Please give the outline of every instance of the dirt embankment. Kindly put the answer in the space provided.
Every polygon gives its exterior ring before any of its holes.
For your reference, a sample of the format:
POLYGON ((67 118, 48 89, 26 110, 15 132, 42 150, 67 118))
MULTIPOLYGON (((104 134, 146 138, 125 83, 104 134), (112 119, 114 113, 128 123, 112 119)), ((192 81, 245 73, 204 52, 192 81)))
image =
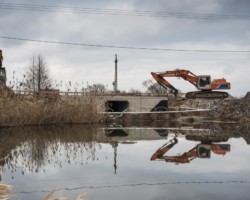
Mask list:
MULTIPOLYGON (((192 100, 180 100, 174 101, 168 104, 175 110, 178 109, 182 110, 191 109, 209 109, 213 111, 209 112, 204 112, 196 113, 196 115, 195 116, 206 119, 211 120, 230 122, 234 122, 244 124, 248 124, 250 121, 250 92, 249 92, 242 98, 232 98, 220 100, 216 99, 217 100, 198 100, 200 99, 192 100)), ((190 118, 190 113, 189 116, 190 118)))
POLYGON ((20 126, 33 125, 63 124, 85 124, 94 123, 99 121, 99 117, 97 113, 97 109, 95 103, 94 97, 89 96, 82 102, 77 102, 73 103, 69 101, 61 101, 60 98, 52 100, 47 97, 16 95, 8 88, 6 86, 0 85, 0 127, 20 126))
POLYGON ((220 113, 218 117, 220 120, 227 121, 232 121, 242 123, 246 123, 246 124, 250 122, 250 92, 248 92, 244 98, 237 99, 233 99, 225 101, 221 106, 220 104, 220 113))

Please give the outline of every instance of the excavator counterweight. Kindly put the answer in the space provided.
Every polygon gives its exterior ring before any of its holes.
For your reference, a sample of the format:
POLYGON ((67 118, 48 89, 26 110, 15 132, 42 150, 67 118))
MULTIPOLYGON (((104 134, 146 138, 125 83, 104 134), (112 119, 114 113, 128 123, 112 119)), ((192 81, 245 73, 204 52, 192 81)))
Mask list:
POLYGON ((190 92, 186 93, 186 98, 191 99, 220 99, 229 97, 228 93, 219 91, 212 91, 215 90, 221 90, 230 89, 230 83, 225 80, 224 78, 220 79, 211 80, 211 76, 209 75, 205 75, 197 76, 193 73, 188 70, 183 70, 177 69, 177 70, 161 72, 151 72, 151 74, 156 81, 162 86, 169 89, 171 93, 175 95, 176 98, 179 90, 175 88, 175 87, 168 82, 164 77, 173 77, 182 78, 187 81, 194 85, 199 91, 190 92))

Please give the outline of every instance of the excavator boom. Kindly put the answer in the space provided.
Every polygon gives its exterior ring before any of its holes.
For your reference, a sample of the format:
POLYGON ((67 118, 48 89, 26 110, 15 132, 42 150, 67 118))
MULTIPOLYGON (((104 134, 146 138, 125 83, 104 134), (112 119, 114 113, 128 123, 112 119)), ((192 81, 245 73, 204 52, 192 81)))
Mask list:
POLYGON ((166 88, 170 89, 170 93, 174 94, 176 97, 178 93, 178 89, 177 89, 166 80, 165 77, 173 77, 182 78, 187 81, 189 82, 196 87, 196 88, 201 91, 190 92, 186 93, 186 98, 192 99, 203 98, 209 99, 226 98, 229 96, 228 93, 224 92, 213 91, 213 90, 230 89, 230 83, 227 82, 224 78, 222 79, 216 79, 212 81, 211 82, 211 77, 208 75, 197 76, 193 73, 188 70, 183 70, 177 69, 177 70, 161 72, 151 72, 151 74, 156 81, 162 86, 166 88))

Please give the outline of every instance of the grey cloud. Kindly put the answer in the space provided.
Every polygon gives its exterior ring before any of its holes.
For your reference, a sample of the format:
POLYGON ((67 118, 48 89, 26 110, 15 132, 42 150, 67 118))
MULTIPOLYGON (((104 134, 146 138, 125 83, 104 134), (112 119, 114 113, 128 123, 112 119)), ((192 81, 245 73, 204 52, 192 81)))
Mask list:
MULTIPOLYGON (((236 50, 244 49, 249 50, 250 46, 249 42, 250 32, 249 20, 222 20, 218 19, 208 20, 192 18, 188 19, 179 18, 175 16, 167 17, 134 16, 90 14, 83 13, 79 14, 68 12, 47 12, 0 9, 0 35, 32 39, 91 44, 161 48, 193 49, 236 50)), ((220 74, 225 73, 232 76, 235 83, 239 80, 244 84, 249 79, 240 77, 236 74, 230 74, 240 65, 246 71, 249 64, 249 57, 240 57, 235 54, 224 55, 165 52, 140 51, 102 48, 93 48, 46 44, 0 39, 1 48, 4 52, 6 66, 18 66, 22 63, 28 63, 33 53, 42 53, 46 58, 48 64, 52 63, 55 79, 75 80, 88 79, 89 82, 99 82, 112 83, 113 57, 115 53, 119 54, 119 87, 129 90, 133 86, 141 89, 142 81, 150 78, 150 71, 164 70, 172 66, 178 67, 187 66, 199 74, 206 73, 211 73, 215 71, 220 74), (72 73, 64 74, 70 69, 72 73), (100 69, 106 69, 100 74, 100 69), (231 70, 226 70, 228 65, 231 70)), ((56 5, 62 7, 97 8, 108 9, 144 10, 164 12, 212 14, 248 15, 249 1, 220 0, 222 1, 209 0, 205 2, 197 0, 161 1, 141 0, 135 1, 117 1, 113 0, 105 1, 81 1, 77 0, 71 1, 42 1, 34 0, 31 4, 45 5, 56 5)), ((10 2, 14 4, 21 3, 30 4, 28 0, 10 2)), ((235 94, 243 92, 232 89, 235 94)), ((179 87, 186 89, 186 84, 179 87)), ((244 91, 249 90, 246 85, 244 91)), ((2 1, 8 4, 9 1, 2 1)), ((13 69, 8 67, 8 71, 13 69)))

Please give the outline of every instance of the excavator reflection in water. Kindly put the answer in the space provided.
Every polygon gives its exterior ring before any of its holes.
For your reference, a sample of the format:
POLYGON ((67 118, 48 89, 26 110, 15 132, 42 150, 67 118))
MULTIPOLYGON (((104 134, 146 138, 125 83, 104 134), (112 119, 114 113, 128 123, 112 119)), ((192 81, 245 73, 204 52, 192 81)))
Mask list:
POLYGON ((216 154, 220 155, 224 155, 228 152, 230 151, 230 144, 213 144, 212 142, 206 143, 203 142, 197 145, 193 148, 187 152, 183 153, 182 155, 174 156, 170 156, 164 155, 179 142, 176 136, 175 137, 158 149, 151 157, 151 161, 154 160, 164 160, 167 162, 173 162, 177 164, 183 164, 188 163, 194 159, 198 157, 199 158, 210 158, 211 156, 211 151, 216 154))

